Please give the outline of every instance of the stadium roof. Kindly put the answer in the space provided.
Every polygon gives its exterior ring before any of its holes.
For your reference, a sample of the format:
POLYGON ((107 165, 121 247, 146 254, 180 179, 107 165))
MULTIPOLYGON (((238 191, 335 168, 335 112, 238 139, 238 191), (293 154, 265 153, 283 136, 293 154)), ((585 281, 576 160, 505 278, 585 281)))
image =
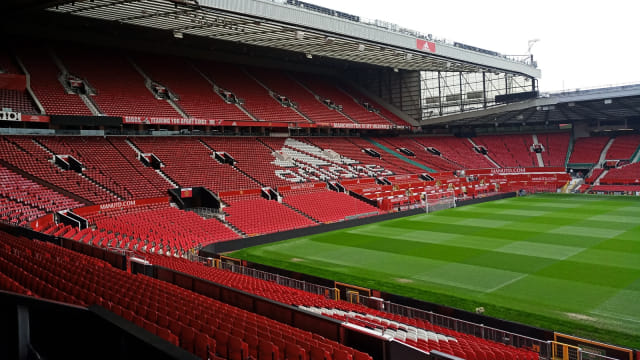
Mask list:
POLYGON ((178 38, 185 36, 196 36, 251 45, 276 48, 305 54, 309 57, 324 57, 371 64, 398 69, 414 70, 475 72, 486 71, 514 73, 537 78, 541 72, 531 65, 496 54, 489 54, 423 38, 419 34, 403 33, 371 24, 328 15, 287 4, 283 1, 249 0, 224 1, 215 0, 86 0, 60 3, 49 3, 48 11, 56 12, 163 30, 178 38))
POLYGON ((424 126, 446 124, 456 126, 477 126, 491 124, 501 125, 516 124, 530 125, 539 124, 569 123, 579 121, 589 121, 605 123, 616 123, 621 126, 631 120, 637 121, 640 117, 640 84, 621 86, 547 94, 536 99, 495 107, 489 109, 436 117, 420 122, 424 126))

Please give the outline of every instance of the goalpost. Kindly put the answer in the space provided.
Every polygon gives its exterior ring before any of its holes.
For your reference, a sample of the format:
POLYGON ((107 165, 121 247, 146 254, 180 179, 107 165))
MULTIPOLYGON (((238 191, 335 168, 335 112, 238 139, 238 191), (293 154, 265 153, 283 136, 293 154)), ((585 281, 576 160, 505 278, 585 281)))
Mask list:
POLYGON ((425 208, 425 212, 428 213, 432 212, 456 207, 456 199, 454 190, 446 190, 448 191, 431 194, 425 191, 424 198, 425 208))

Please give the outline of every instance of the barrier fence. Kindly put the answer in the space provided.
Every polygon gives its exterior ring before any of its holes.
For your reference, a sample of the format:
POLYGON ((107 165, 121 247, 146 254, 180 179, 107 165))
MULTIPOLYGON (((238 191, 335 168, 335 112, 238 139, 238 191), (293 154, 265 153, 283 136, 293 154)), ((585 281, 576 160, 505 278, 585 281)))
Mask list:
MULTIPOLYGON (((550 342, 532 338, 470 322, 435 313, 397 304, 374 297, 361 295, 354 292, 350 292, 348 300, 353 303, 358 303, 368 307, 392 314, 425 320, 433 324, 463 333, 472 335, 480 338, 518 347, 523 347, 531 349, 539 353, 541 358, 550 359, 551 355, 550 342)), ((236 273, 246 275, 322 296, 326 298, 335 300, 340 298, 339 289, 326 287, 272 273, 249 268, 236 263, 221 261, 215 261, 216 259, 202 257, 193 255, 191 260, 199 262, 209 266, 215 266, 236 273)))

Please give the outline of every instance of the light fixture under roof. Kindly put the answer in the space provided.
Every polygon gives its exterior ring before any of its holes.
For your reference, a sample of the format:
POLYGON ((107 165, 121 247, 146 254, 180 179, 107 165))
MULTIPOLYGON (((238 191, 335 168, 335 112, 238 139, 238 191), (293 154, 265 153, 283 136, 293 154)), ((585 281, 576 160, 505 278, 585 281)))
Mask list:
POLYGON ((295 38, 298 40, 302 40, 304 37, 305 33, 302 31, 295 31, 295 38))

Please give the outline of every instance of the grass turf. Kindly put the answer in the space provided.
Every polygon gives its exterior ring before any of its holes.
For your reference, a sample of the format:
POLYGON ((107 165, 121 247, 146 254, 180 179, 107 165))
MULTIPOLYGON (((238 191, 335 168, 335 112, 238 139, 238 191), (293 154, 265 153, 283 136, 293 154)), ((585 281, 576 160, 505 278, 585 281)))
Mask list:
POLYGON ((633 348, 640 348, 640 201, 634 198, 547 194, 500 200, 335 231, 241 250, 231 255, 247 260, 469 310, 482 305, 487 315, 633 348))

